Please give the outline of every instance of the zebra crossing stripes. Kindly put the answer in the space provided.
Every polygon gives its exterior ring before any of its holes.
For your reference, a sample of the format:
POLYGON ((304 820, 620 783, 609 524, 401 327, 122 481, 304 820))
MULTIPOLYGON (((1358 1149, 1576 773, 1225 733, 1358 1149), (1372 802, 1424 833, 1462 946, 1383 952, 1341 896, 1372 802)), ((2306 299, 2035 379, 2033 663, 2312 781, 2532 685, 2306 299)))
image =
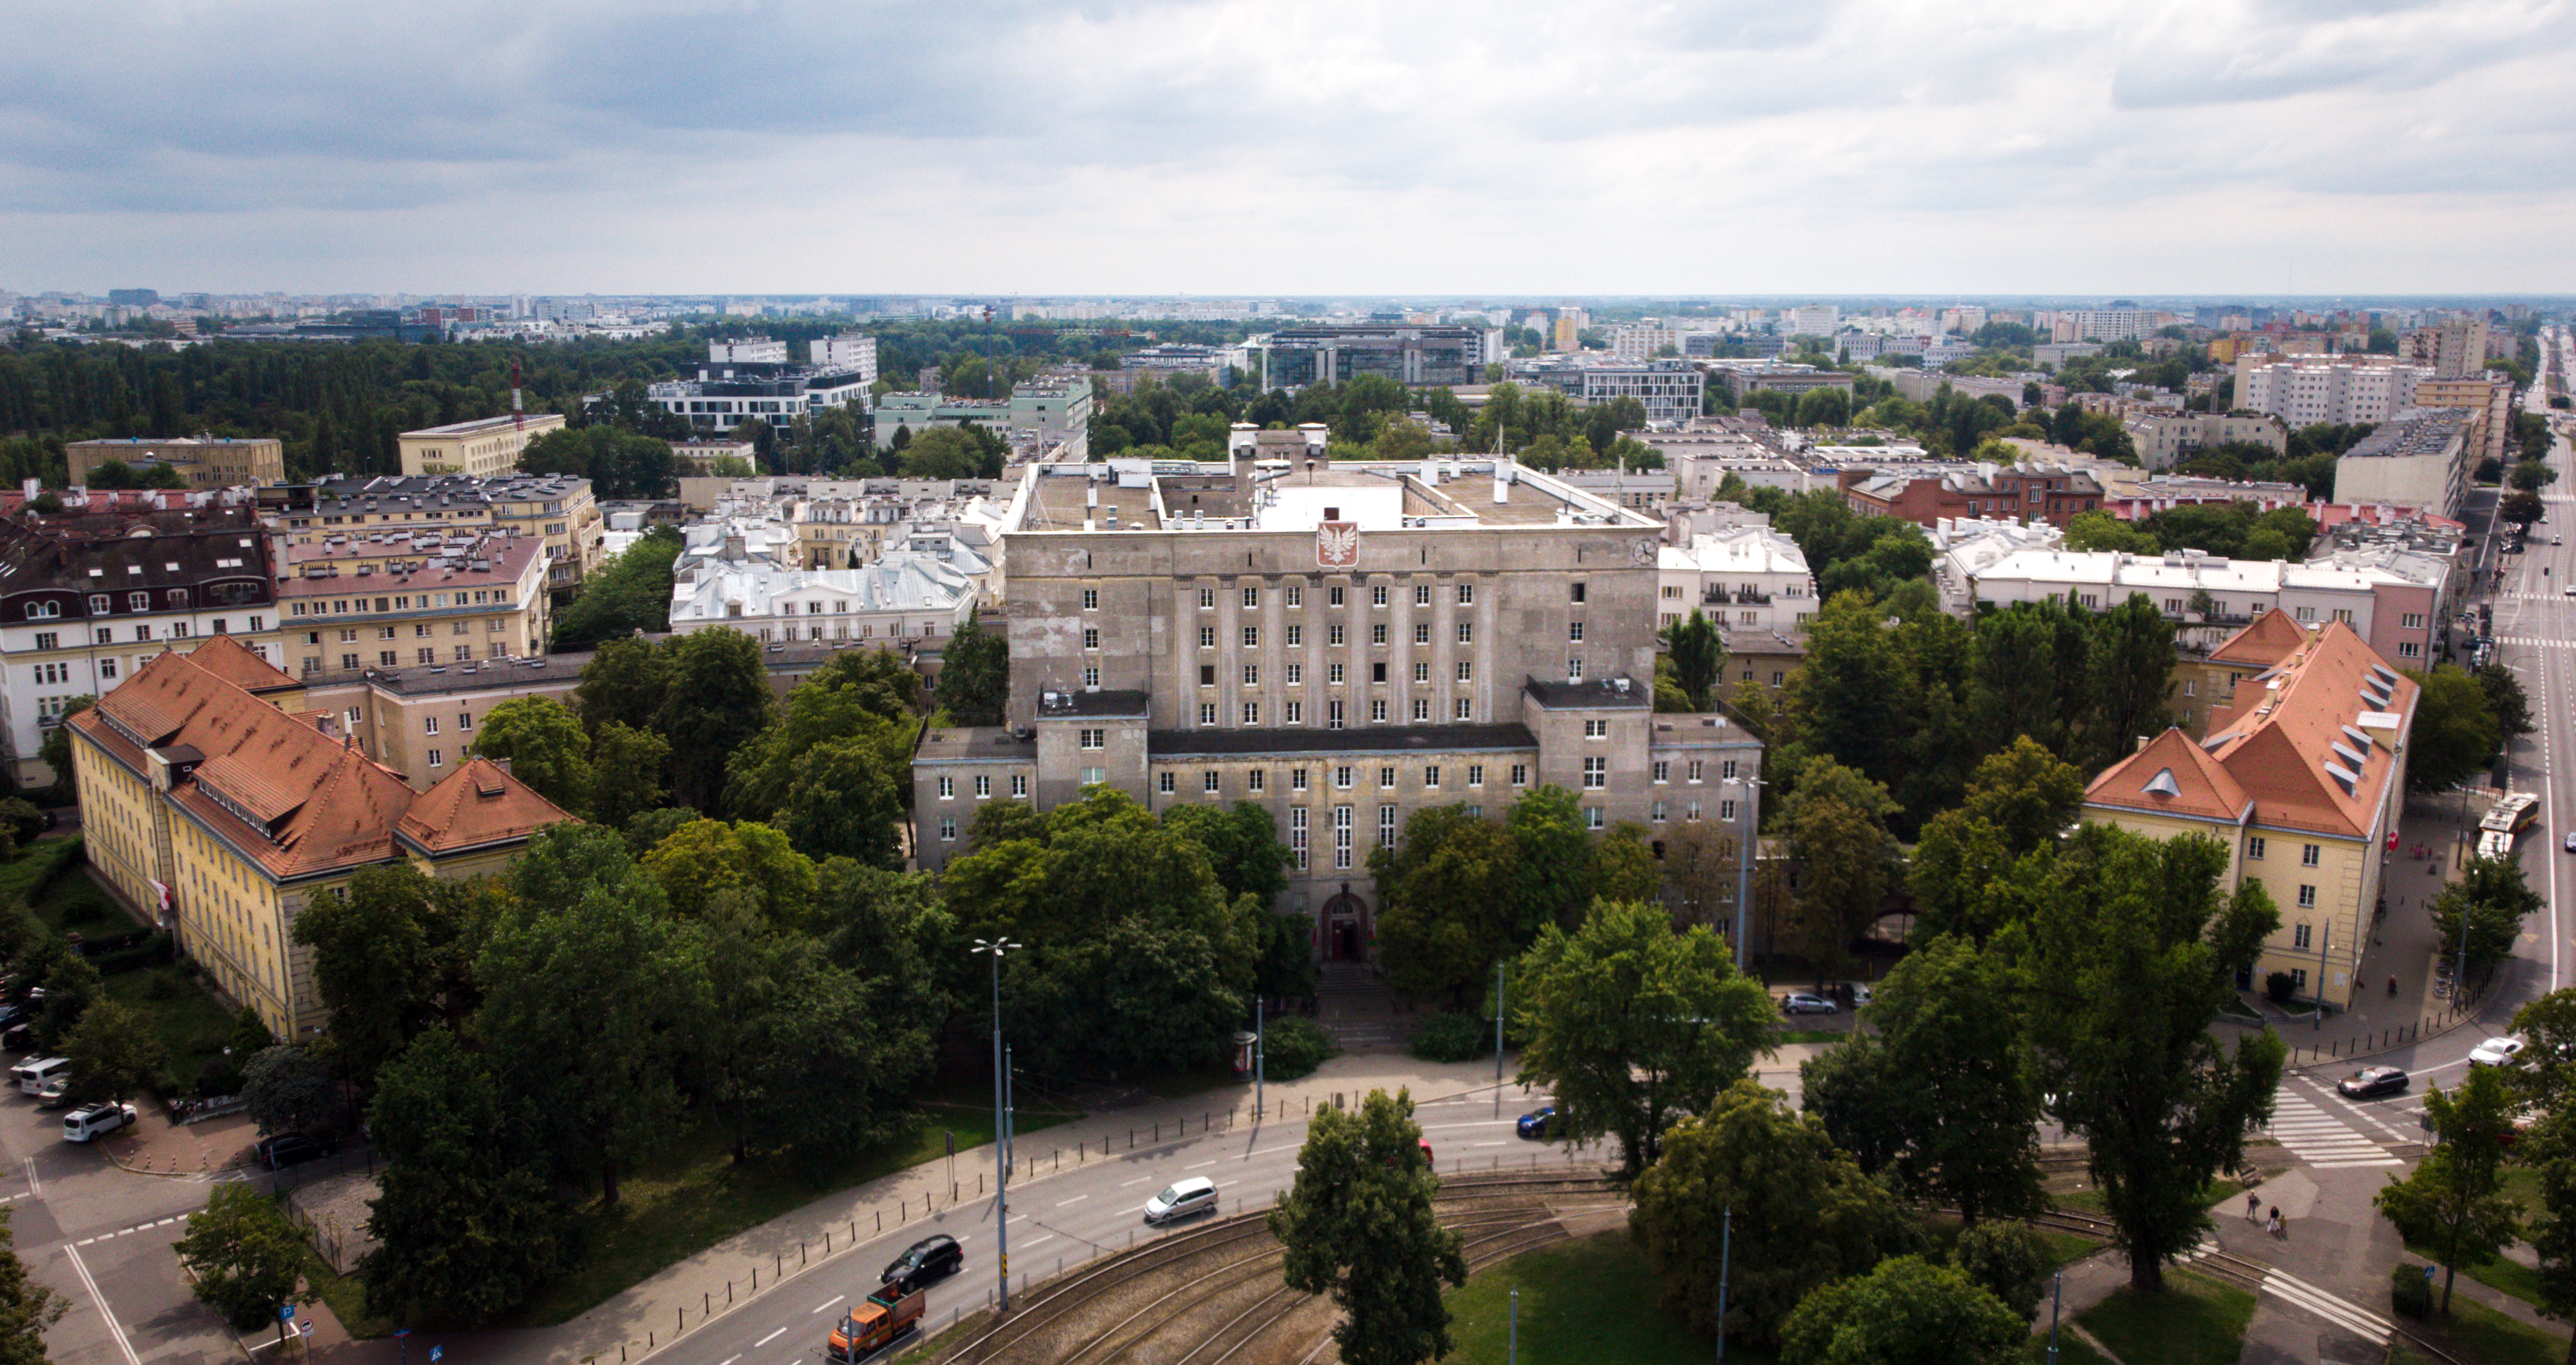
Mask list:
POLYGON ((2576 645, 2576 641, 2513 636, 2496 636, 2497 643, 2526 648, 2567 648, 2576 645))
MULTIPOLYGON (((2393 1334, 2392 1322, 2328 1291, 2275 1268, 2266 1267, 2260 1281, 2260 1291, 2353 1333, 2374 1344, 2385 1346, 2393 1334)), ((2205 1241, 2184 1257, 2186 1262, 2223 1251, 2215 1241, 2205 1241)), ((2244 1258, 2234 1258, 2239 1265, 2245 1264, 2244 1258)))
POLYGON ((2302 1096, 2285 1089, 2276 1094, 2274 1116, 2268 1130, 2273 1138, 2307 1165, 2320 1169, 2402 1165, 2401 1160, 2389 1154, 2380 1144, 2302 1096))

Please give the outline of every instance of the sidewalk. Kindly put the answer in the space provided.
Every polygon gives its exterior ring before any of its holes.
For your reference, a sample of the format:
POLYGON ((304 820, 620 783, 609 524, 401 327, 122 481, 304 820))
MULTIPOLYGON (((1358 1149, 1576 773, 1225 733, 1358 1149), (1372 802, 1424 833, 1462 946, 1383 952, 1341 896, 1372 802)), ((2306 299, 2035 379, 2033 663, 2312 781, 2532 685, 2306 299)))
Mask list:
POLYGON ((249 1165, 258 1133, 247 1113, 232 1113, 185 1125, 174 1123, 167 1110, 159 1106, 138 1104, 139 1122, 99 1143, 113 1163, 129 1172, 195 1179, 226 1168, 249 1165))

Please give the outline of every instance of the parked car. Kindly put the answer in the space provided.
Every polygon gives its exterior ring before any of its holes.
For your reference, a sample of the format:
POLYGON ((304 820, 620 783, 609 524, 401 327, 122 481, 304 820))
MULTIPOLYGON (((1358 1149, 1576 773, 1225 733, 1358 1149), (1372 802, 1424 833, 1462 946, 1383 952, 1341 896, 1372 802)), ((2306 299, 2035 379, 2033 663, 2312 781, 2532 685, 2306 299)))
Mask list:
POLYGON ((1800 992, 1785 995, 1780 1006, 1784 1014, 1829 1013, 1840 1012, 1834 1002, 1820 995, 1800 992))
POLYGON ((261 1141, 254 1148, 259 1162, 272 1170, 278 1170, 336 1152, 336 1142, 328 1138, 290 1132, 272 1136, 261 1141))
POLYGON ((67 1070, 60 1070, 48 1077, 36 1092, 38 1104, 45 1108, 61 1108, 69 1102, 68 1088, 72 1077, 67 1070))
POLYGON ((86 1142, 135 1123, 138 1114, 131 1104, 98 1103, 81 1107, 66 1115, 64 1121, 64 1140, 72 1142, 86 1142))
POLYGON ((2512 1063, 2526 1046, 2525 1041, 2509 1036, 2488 1037, 2470 1052, 2468 1059, 2472 1065, 2502 1066, 2512 1063))
POLYGON ((1522 1116, 1517 1120, 1516 1131, 1520 1138, 1531 1140, 1547 1140, 1553 1136, 1558 1126, 1559 1112, 1556 1106, 1549 1104, 1522 1116))
POLYGON ((1192 1177, 1179 1182, 1152 1197, 1144 1207, 1144 1222, 1156 1225, 1215 1211, 1219 1204, 1217 1188, 1212 1180, 1202 1177, 1192 1177))
POLYGON ((881 1285, 893 1288, 898 1295, 911 1293, 962 1269, 963 1262, 962 1247, 953 1237, 940 1233, 923 1239, 908 1248, 882 1271, 881 1285))
POLYGON ((2338 1090, 2347 1098, 2360 1099, 2404 1092, 2408 1088, 2410 1078, 2407 1072, 2394 1066, 2375 1066, 2365 1068, 2338 1083, 2338 1090))

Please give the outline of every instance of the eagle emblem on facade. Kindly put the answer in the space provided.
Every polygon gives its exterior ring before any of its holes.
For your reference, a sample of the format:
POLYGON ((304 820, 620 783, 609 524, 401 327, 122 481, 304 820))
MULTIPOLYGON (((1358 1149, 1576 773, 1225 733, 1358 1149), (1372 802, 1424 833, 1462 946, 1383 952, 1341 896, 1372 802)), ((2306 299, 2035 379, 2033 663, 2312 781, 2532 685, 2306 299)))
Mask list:
POLYGON ((1327 521, 1318 523, 1316 543, 1316 563, 1321 568, 1351 568, 1357 564, 1359 543, 1359 528, 1356 522, 1327 521))

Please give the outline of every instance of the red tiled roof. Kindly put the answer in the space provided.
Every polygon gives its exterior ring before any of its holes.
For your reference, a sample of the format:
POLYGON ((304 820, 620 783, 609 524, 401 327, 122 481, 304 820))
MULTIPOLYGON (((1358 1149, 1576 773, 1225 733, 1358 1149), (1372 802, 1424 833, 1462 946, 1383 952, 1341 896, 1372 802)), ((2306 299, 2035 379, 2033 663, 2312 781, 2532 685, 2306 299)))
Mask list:
POLYGON ((2170 728, 2124 760, 2099 774, 2087 788, 2085 803, 2230 822, 2240 818, 2249 800, 2246 790, 2227 769, 2178 728, 2170 728))
POLYGON ((300 686, 297 681, 228 634, 217 634, 192 652, 193 663, 252 693, 300 686))
POLYGON ((403 839, 431 855, 528 837, 541 827, 572 818, 488 759, 473 758, 414 799, 397 827, 403 839))
POLYGON ((2303 646, 2309 638, 2309 632, 2282 609, 2275 606, 2214 648, 2209 657, 2214 662, 2247 664, 2261 668, 2270 668, 2303 646))
POLYGON ((138 770, 149 770, 149 757, 119 730, 132 731, 148 748, 193 749, 199 764, 173 788, 170 798, 284 880, 398 857, 396 830, 429 853, 504 840, 570 817, 491 764, 469 764, 456 777, 477 772, 471 782, 500 788, 489 804, 461 812, 453 796, 432 801, 449 783, 416 796, 400 776, 322 729, 313 716, 288 716, 188 656, 166 651, 154 657, 94 707, 71 721, 81 734, 138 770))

